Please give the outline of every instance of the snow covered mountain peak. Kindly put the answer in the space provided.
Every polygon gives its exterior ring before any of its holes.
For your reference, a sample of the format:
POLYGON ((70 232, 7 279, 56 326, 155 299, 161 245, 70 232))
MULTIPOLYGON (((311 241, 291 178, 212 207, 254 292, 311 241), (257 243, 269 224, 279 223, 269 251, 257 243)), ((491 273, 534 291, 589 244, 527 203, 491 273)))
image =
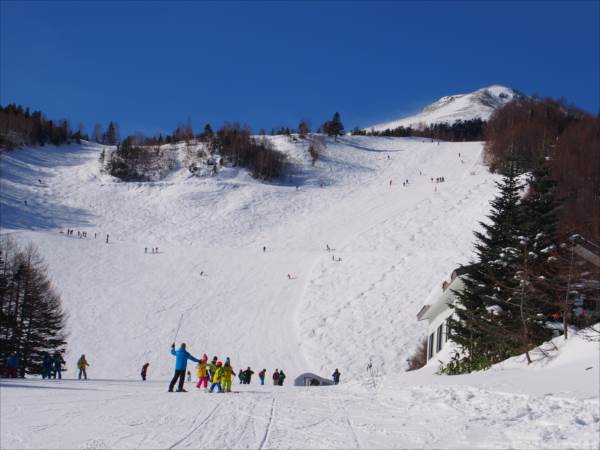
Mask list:
POLYGON ((478 118, 486 120, 490 117, 494 110, 516 98, 520 98, 524 95, 509 87, 498 85, 492 85, 470 93, 445 96, 427 106, 419 114, 371 126, 366 129, 379 131, 396 128, 401 126, 408 127, 416 127, 443 122, 453 123, 459 120, 470 120, 478 118))

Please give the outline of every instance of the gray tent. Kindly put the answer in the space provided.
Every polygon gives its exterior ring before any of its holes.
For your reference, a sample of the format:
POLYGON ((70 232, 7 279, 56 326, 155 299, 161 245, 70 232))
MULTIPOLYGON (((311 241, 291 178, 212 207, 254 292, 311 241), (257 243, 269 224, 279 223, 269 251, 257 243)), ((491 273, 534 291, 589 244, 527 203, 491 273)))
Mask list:
POLYGON ((294 381, 294 386, 328 386, 334 384, 333 380, 324 378, 312 373, 306 373, 299 375, 294 381))

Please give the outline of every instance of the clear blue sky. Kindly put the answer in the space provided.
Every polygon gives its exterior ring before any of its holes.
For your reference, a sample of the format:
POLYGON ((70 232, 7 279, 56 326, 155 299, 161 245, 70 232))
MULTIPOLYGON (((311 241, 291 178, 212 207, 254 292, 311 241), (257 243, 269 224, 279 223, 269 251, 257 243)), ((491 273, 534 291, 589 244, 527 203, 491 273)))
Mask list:
POLYGON ((316 126, 338 109, 347 128, 367 125, 411 113, 440 96, 470 91, 492 84, 504 84, 533 95, 562 97, 595 114, 599 109, 599 1, 532 2, 448 1, 432 2, 141 2, 12 2, 0 2, 0 103, 16 102, 46 112, 49 118, 68 118, 76 124, 82 121, 90 132, 95 122, 118 121, 123 132, 169 132, 189 117, 197 131, 207 121, 218 127, 224 120, 244 122, 256 130, 281 125, 295 126, 303 116, 316 126))

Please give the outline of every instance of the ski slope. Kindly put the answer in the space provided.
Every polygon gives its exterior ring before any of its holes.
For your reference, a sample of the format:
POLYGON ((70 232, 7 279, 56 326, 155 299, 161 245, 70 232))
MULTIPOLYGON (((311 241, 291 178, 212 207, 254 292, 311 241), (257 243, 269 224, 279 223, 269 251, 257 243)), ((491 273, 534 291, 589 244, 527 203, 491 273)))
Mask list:
POLYGON ((378 124, 365 128, 366 131, 383 131, 387 129, 394 129, 401 126, 416 128, 433 124, 446 122, 451 124, 459 120, 471 120, 479 118, 485 121, 489 119, 494 110, 515 99, 523 97, 521 93, 511 88, 500 85, 492 85, 470 93, 445 96, 424 108, 421 112, 411 116, 378 124))
POLYGON ((548 431, 560 423, 567 438, 592 448, 599 418, 590 411, 597 407, 597 390, 586 378, 585 393, 565 404, 544 399, 541 414, 533 413, 529 424, 506 431, 506 426, 545 394, 515 394, 516 381, 490 388, 484 376, 472 388, 470 379, 451 388, 436 386, 440 377, 422 372, 398 377, 426 327, 415 318, 425 295, 457 265, 470 259, 473 235, 495 192, 494 178, 481 163, 482 143, 450 143, 408 138, 343 137, 329 144, 314 168, 310 163, 306 143, 272 136, 275 145, 295 163, 289 177, 278 183, 260 183, 238 168, 227 168, 214 177, 195 177, 182 167, 160 182, 122 183, 99 171, 100 145, 34 148, 1 154, 0 192, 2 231, 22 243, 34 242, 40 249, 70 317, 66 378, 75 377, 75 361, 84 352, 90 364, 87 385, 72 380, 3 382, 1 447, 134 448, 255 448, 500 447, 570 447, 559 435, 539 435, 536 426, 548 431), (230 356, 234 368, 285 369, 290 386, 295 376, 308 370, 327 377, 338 367, 347 385, 329 389, 259 388, 253 385, 236 397, 165 394, 174 361, 169 352, 181 314, 184 318, 177 342, 186 342, 192 355, 230 356), (381 378, 375 388, 364 385, 365 367, 370 358, 381 378), (142 363, 150 361, 150 382, 142 385, 137 381, 142 363), (86 240, 60 233, 68 228, 88 232, 86 240), (578 425, 572 414, 583 407, 585 425, 578 425), (481 392, 481 402, 469 402, 470 394, 481 392), (490 419, 477 425, 479 415, 490 419), (449 426, 463 427, 457 435, 449 426), (446 183, 430 182, 444 176, 446 183))
POLYGON ((484 373, 450 377, 436 376, 426 369, 375 379, 375 384, 355 380, 333 387, 302 388, 234 385, 235 394, 220 395, 195 392, 184 394, 166 394, 164 381, 143 382, 120 380, 64 381, 3 380, 0 386, 0 445, 4 448, 128 449, 139 448, 183 449, 188 448, 316 448, 351 449, 416 448, 481 449, 485 448, 554 449, 566 448, 597 449, 599 444, 598 361, 598 343, 574 337, 567 341, 555 340, 561 351, 549 362, 538 362, 527 368, 523 358, 515 358, 484 373))
POLYGON ((150 360, 155 376, 167 377, 173 361, 165 357, 180 317, 184 315, 180 338, 189 344, 192 354, 228 355, 239 364, 287 369, 291 375, 312 370, 328 374, 336 367, 348 375, 361 373, 369 358, 375 358, 383 371, 399 372, 425 329, 414 317, 424 296, 448 271, 471 255, 472 231, 484 215, 495 190, 492 176, 480 165, 481 143, 437 143, 428 140, 350 137, 331 142, 315 168, 309 165, 306 144, 275 136, 275 144, 290 155, 297 167, 282 184, 259 183, 240 169, 226 169, 216 177, 198 178, 181 168, 159 183, 121 183, 99 172, 99 146, 89 145, 25 150, 3 154, 2 203, 4 227, 22 242, 35 242, 47 260, 52 277, 70 315, 68 359, 87 354, 95 377, 136 378, 142 363, 150 360), (59 233, 67 228, 87 231, 87 240, 59 233), (429 178, 444 176, 447 182, 434 185, 429 178), (144 253, 145 248, 159 247, 159 254, 144 253))

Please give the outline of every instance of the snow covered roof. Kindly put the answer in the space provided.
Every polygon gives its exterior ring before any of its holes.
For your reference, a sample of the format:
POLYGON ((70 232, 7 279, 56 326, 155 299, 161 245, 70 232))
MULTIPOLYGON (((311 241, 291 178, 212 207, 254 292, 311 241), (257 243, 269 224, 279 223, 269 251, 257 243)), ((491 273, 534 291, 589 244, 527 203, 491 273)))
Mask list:
POLYGON ((460 290, 464 285, 462 278, 470 266, 460 266, 451 273, 449 280, 445 280, 441 283, 437 284, 431 291, 427 297, 422 308, 417 314, 418 320, 430 319, 436 316, 441 312, 447 309, 449 305, 454 303, 455 299, 454 291, 460 290))

